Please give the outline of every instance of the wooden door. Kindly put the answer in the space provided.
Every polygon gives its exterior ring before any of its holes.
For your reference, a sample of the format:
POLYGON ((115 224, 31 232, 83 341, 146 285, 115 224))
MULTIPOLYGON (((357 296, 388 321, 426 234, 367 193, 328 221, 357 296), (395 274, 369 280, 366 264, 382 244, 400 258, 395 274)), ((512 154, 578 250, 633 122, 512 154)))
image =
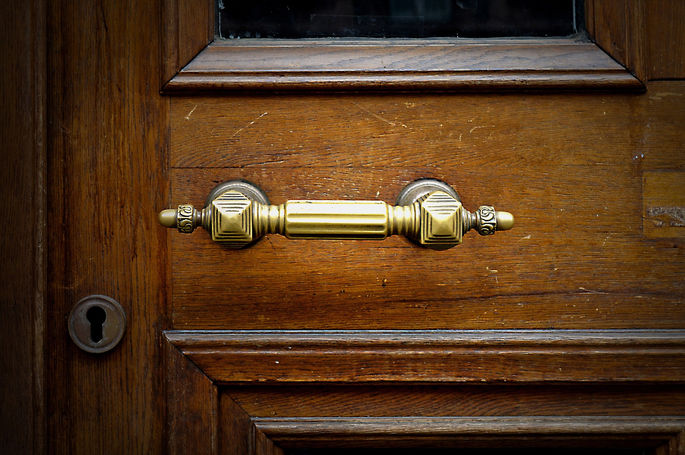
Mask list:
POLYGON ((205 0, 172 0, 138 3, 33 2, 15 10, 12 30, 34 30, 10 55, 21 77, 7 80, 12 103, 35 114, 11 120, 31 132, 12 144, 10 156, 27 170, 7 199, 25 233, 3 246, 13 255, 28 248, 33 254, 13 266, 22 286, 7 290, 6 357, 12 380, 2 418, 10 451, 65 453, 329 453, 338 450, 512 449, 630 450, 634 453, 683 453, 685 353, 683 296, 684 88, 683 7, 674 2, 587 2, 587 28, 596 43, 569 41, 434 42, 429 47, 395 42, 305 45, 213 43, 213 6, 205 0), (445 251, 423 249, 398 236, 381 241, 300 241, 271 236, 243 251, 224 250, 201 231, 186 237, 158 226, 157 211, 186 201, 200 207, 214 184, 239 177, 261 185, 274 204, 291 199, 394 199, 405 184, 422 177, 436 177, 454 185, 468 209, 487 202, 515 214, 516 228, 488 239, 470 235, 461 246, 445 251), (105 355, 83 353, 68 339, 66 318, 75 303, 89 294, 105 294, 122 303, 129 322, 121 345, 105 355), (31 73, 29 91, 18 90, 31 73))

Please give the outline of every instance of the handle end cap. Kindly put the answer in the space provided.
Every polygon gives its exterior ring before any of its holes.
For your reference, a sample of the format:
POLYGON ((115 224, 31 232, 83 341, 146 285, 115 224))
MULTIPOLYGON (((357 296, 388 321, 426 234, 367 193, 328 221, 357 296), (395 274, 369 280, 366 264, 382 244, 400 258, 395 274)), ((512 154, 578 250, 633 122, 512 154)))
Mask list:
POLYGON ((177 210, 173 209, 166 209, 159 212, 158 219, 161 225, 168 228, 176 228, 177 224, 177 210))
POLYGON ((497 211, 496 214, 497 229, 498 231, 511 229, 514 225, 514 217, 511 213, 503 211, 497 211))

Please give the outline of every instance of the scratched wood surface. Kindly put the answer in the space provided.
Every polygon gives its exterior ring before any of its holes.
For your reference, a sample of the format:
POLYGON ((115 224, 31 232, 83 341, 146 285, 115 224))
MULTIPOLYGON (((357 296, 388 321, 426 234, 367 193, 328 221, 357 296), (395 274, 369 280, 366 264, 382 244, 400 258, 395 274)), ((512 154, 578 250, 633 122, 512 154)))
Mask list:
POLYGON ((676 81, 651 84, 648 95, 535 95, 442 96, 416 95, 335 97, 267 97, 175 98, 172 102, 171 171, 172 204, 189 202, 201 207, 210 189, 221 181, 243 177, 261 186, 275 204, 290 199, 381 199, 391 203, 404 185, 419 177, 437 177, 454 185, 469 210, 486 203, 514 213, 518 220, 515 229, 486 238, 470 233, 461 246, 441 252, 419 248, 399 236, 382 241, 293 241, 272 235, 248 249, 232 252, 212 243, 205 231, 187 235, 169 232, 172 250, 173 316, 174 328, 340 328, 673 328, 685 326, 682 242, 646 240, 642 226, 642 175, 645 170, 683 168, 685 159, 680 149, 681 126, 685 118, 685 84, 676 81))
POLYGON ((685 171, 652 171, 644 173, 643 182, 643 204, 644 208, 643 221, 645 236, 653 238, 685 238, 685 171))

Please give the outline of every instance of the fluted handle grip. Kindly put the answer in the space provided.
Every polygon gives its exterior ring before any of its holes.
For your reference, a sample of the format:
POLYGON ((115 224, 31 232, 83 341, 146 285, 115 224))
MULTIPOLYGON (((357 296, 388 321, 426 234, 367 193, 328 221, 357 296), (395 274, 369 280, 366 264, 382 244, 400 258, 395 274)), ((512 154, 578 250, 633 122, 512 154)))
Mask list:
POLYGON ((453 190, 441 186, 430 192, 431 186, 412 203, 393 206, 381 201, 313 200, 292 200, 280 205, 271 205, 257 202, 250 191, 261 191, 255 187, 249 191, 244 191, 245 181, 233 189, 228 181, 220 193, 201 211, 189 205, 181 205, 176 209, 163 210, 159 215, 160 223, 164 226, 177 229, 184 233, 190 233, 200 225, 209 231, 213 240, 230 248, 243 248, 267 234, 280 234, 290 238, 323 239, 382 239, 395 234, 403 235, 426 247, 439 250, 446 249, 461 243, 463 234, 474 228, 482 235, 489 235, 498 230, 507 230, 513 227, 514 219, 512 213, 495 211, 492 206, 482 206, 473 214, 464 208, 453 190))

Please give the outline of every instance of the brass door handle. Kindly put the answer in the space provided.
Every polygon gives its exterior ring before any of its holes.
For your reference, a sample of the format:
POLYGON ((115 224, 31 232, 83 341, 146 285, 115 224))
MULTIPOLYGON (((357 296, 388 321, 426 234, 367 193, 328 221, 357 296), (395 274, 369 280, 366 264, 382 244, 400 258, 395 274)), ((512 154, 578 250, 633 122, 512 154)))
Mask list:
POLYGON ((177 229, 183 233, 191 233, 198 225, 209 231, 213 240, 229 248, 240 248, 250 245, 266 234, 280 234, 293 239, 382 239, 395 234, 404 235, 419 244, 432 249, 442 250, 461 244, 463 234, 473 228, 483 235, 493 234, 498 230, 507 230, 513 228, 514 218, 510 212, 495 211, 492 206, 482 206, 473 213, 463 207, 455 190, 444 182, 433 179, 420 179, 408 185, 401 191, 395 206, 379 201, 321 200, 292 200, 280 205, 270 205, 266 196, 259 188, 249 182, 234 180, 218 185, 208 196, 206 206, 200 211, 186 204, 159 212, 159 221, 164 226, 177 229))

